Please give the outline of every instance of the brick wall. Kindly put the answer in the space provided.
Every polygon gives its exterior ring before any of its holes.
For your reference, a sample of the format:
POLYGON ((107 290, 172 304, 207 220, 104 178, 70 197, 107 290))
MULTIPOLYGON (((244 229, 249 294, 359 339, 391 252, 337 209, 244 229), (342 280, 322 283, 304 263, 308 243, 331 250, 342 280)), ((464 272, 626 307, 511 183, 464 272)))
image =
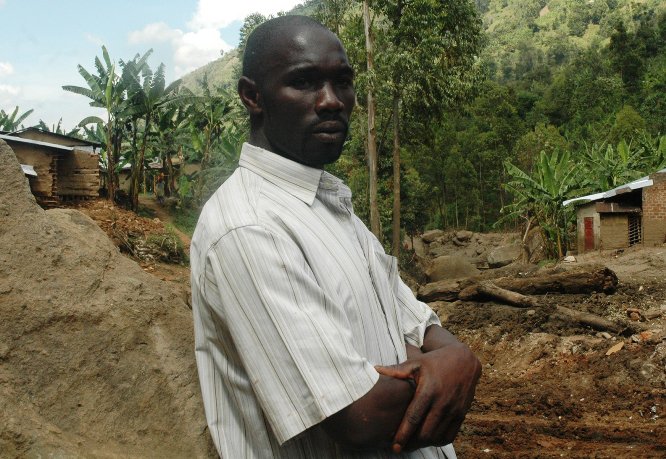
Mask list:
POLYGON ((625 248, 629 246, 628 220, 627 214, 601 214, 600 227, 600 248, 603 250, 625 248))
POLYGON ((666 241, 666 172, 662 173, 655 173, 650 176, 654 183, 652 186, 643 188, 643 240, 645 245, 651 246, 664 244, 666 241))

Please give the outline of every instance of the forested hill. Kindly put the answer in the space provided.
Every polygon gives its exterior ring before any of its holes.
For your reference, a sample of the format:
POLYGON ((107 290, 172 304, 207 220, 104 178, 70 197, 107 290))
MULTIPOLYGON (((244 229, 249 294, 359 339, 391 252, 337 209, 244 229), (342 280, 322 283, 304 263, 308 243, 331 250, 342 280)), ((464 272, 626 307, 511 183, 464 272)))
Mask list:
MULTIPOLYGON (((435 83, 446 90, 446 84, 464 94, 456 103, 403 112, 401 123, 402 156, 400 200, 404 209, 401 226, 408 234, 420 231, 425 227, 463 227, 474 230, 487 230, 502 224, 502 215, 531 215, 542 210, 527 208, 535 202, 558 207, 565 198, 611 188, 666 166, 666 1, 657 0, 473 0, 481 22, 482 47, 476 56, 474 69, 435 83)), ((333 20, 358 71, 358 106, 345 156, 334 172, 344 176, 354 191, 356 212, 367 221, 368 211, 363 140, 367 127, 363 127, 366 78, 363 23, 358 2, 347 0, 309 1, 297 11, 318 14, 333 20)), ((391 215, 392 187, 391 101, 380 89, 391 87, 391 80, 378 81, 379 203, 383 232, 388 233, 391 215)), ((390 0, 373 1, 377 36, 390 33, 390 23, 381 13, 395 3, 390 0)), ((402 4, 419 5, 424 18, 441 17, 431 7, 438 2, 415 1, 402 4)), ((568 224, 566 218, 558 214, 552 224, 564 232, 568 224)), ((383 46, 376 48, 376 61, 382 61, 383 46)), ((225 61, 208 65, 214 74, 225 61)), ((458 6, 467 0, 450 0, 458 6)), ((243 33, 251 29, 247 21, 243 33)), ((432 29, 422 28, 424 36, 432 29)), ((227 75, 232 78, 227 61, 227 75)), ((465 39, 473 40, 474 32, 465 39)))

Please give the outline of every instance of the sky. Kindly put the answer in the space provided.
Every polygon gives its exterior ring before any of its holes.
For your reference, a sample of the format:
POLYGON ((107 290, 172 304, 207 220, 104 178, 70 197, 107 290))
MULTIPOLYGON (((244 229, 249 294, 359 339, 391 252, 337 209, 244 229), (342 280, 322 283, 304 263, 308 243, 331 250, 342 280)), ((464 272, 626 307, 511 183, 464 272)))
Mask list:
POLYGON ((106 46, 113 61, 128 60, 153 48, 148 62, 152 70, 165 63, 167 83, 219 57, 222 53, 237 47, 240 28, 245 17, 255 12, 267 15, 289 10, 303 1, 283 0, 61 0, 0 0, 0 22, 3 26, 0 41, 0 109, 10 113, 18 106, 20 114, 34 108, 33 113, 23 122, 24 126, 36 125, 41 118, 51 129, 62 118, 62 127, 67 131, 87 116, 104 113, 89 106, 87 97, 62 90, 63 84, 88 87, 76 68, 79 64, 91 73, 95 73, 94 60, 96 56, 102 57, 102 45, 106 46))

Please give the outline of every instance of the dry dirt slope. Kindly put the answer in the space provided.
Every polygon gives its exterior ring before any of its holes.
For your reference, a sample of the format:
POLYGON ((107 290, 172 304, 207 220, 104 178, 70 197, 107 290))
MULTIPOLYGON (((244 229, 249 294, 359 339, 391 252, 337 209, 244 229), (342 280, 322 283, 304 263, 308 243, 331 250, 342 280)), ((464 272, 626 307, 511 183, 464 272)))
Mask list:
POLYGON ((122 256, 93 221, 77 211, 59 209, 45 212, 37 206, 13 152, 0 139, 0 408, 0 457, 205 457, 214 455, 205 425, 194 361, 191 314, 183 298, 165 283, 144 272, 133 262, 122 256))

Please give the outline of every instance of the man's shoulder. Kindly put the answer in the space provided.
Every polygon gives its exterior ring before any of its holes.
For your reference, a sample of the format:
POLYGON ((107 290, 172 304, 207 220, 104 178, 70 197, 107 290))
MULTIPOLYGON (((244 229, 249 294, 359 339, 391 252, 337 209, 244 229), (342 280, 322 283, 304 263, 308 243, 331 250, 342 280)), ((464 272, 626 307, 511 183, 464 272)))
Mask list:
POLYGON ((240 227, 257 224, 259 219, 257 213, 258 202, 261 191, 262 181, 253 174, 249 174, 242 168, 238 168, 213 194, 204 205, 197 224, 197 232, 204 232, 213 237, 219 237, 230 231, 240 227))

